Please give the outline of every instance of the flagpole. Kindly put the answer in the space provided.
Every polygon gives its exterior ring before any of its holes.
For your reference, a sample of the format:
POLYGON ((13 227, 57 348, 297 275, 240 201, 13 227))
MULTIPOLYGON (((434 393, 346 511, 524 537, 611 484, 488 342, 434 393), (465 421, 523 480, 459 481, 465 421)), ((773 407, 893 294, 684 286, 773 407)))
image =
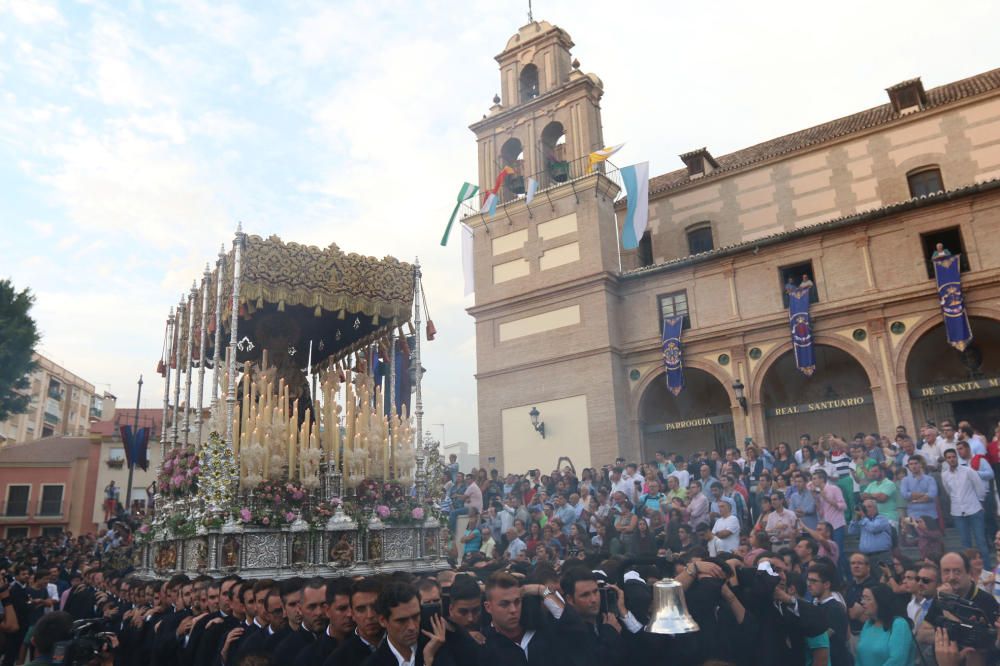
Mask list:
MULTIPOLYGON (((134 450, 127 456, 129 463, 126 497, 126 511, 127 515, 131 515, 131 501, 133 478, 135 462, 135 452, 134 450)), ((143 382, 141 373, 138 382, 136 409, 134 419, 133 431, 132 436, 134 441, 138 432, 139 414, 141 393, 143 382)), ((125 442, 125 446, 130 446, 131 442, 125 442)))

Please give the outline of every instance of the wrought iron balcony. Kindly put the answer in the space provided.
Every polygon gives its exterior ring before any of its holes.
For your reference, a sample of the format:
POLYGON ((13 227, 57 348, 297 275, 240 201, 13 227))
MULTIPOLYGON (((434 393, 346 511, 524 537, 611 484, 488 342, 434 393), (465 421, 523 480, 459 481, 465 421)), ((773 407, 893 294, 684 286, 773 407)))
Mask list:
MULTIPOLYGON (((549 160, 544 170, 531 174, 524 174, 515 166, 515 173, 507 176, 497 194, 497 208, 526 199, 529 180, 533 179, 539 183, 532 206, 540 200, 550 196, 556 188, 567 188, 578 194, 593 190, 597 185, 584 184, 588 178, 595 175, 602 176, 618 186, 619 190, 615 200, 625 195, 619 168, 609 161, 597 163, 591 171, 589 155, 571 161, 549 160)), ((460 208, 460 219, 483 215, 482 206, 487 196, 485 192, 479 192, 477 196, 464 202, 460 208)))

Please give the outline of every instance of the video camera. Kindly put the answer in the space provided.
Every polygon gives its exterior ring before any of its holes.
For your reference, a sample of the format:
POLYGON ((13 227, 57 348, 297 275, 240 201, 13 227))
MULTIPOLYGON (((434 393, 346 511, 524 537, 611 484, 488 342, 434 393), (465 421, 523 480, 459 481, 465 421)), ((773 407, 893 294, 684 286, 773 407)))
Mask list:
POLYGON ((113 650, 114 646, 112 639, 115 635, 110 629, 109 623, 103 618, 80 619, 73 623, 71 631, 71 639, 56 643, 53 651, 52 664, 68 666, 84 666, 99 658, 103 653, 107 653, 113 650))
POLYGON ((936 603, 943 613, 938 623, 940 627, 945 628, 950 639, 956 643, 961 648, 969 647, 979 650, 988 650, 995 644, 997 637, 997 631, 994 625, 996 618, 988 617, 984 611, 965 598, 956 595, 945 593, 940 593, 937 598, 936 603))

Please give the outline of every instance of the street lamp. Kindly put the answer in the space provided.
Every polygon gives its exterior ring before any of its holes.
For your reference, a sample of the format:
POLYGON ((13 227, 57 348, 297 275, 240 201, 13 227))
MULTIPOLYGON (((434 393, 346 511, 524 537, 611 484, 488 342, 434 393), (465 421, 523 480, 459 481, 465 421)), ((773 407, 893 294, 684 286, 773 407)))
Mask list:
POLYGON ((745 395, 745 387, 739 378, 736 378, 732 385, 737 400, 745 415, 748 411, 748 406, 747 399, 745 395))
POLYGON ((529 413, 532 425, 534 427, 535 431, 539 433, 544 440, 545 437, 545 423, 540 421, 540 413, 537 407, 533 406, 529 413))

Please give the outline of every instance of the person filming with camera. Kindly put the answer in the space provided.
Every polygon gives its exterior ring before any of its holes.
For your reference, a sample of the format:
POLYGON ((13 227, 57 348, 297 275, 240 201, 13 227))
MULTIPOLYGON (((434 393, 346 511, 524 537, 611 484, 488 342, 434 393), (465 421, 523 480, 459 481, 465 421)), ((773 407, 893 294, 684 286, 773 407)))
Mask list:
POLYGON ((994 625, 1000 615, 1000 606, 992 596, 978 589, 971 575, 971 564, 965 553, 949 552, 940 559, 941 583, 938 587, 938 595, 929 607, 924 621, 920 625, 916 634, 917 642, 922 645, 933 645, 939 666, 965 664, 969 666, 994 663, 998 653, 995 646, 996 632, 994 625))
POLYGON ((62 611, 54 611, 43 616, 35 625, 31 641, 36 651, 36 658, 24 666, 46 666, 57 663, 73 666, 111 666, 114 662, 114 649, 117 645, 117 639, 110 635, 107 641, 94 642, 81 640, 71 615, 62 611), (94 647, 98 645, 104 645, 99 651, 94 647), (83 655, 90 655, 85 661, 83 655))

